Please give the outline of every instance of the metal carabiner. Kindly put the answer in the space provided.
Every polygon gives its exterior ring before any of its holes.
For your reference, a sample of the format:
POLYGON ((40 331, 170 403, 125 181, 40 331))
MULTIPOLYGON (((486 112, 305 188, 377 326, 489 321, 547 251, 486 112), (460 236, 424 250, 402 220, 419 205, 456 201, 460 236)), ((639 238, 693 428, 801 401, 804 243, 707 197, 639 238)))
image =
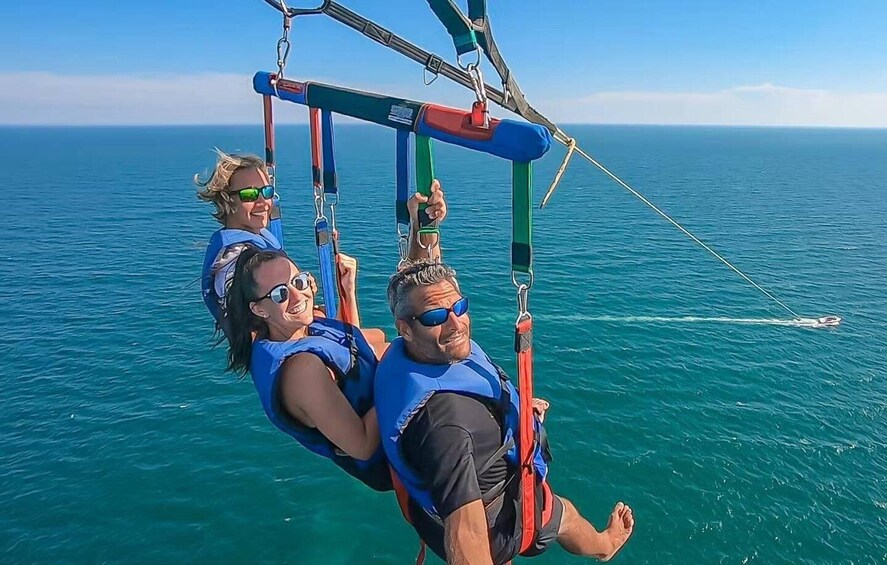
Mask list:
POLYGON ((324 213, 324 206, 325 202, 324 197, 322 191, 315 190, 314 197, 314 205, 316 214, 315 221, 315 225, 322 220, 326 220, 327 219, 324 213))
POLYGON ((487 96, 483 76, 479 66, 475 64, 469 64, 466 69, 471 80, 473 89, 479 102, 486 104, 487 102, 487 96))
MULTIPOLYGON (((274 164, 266 163, 265 168, 269 178, 270 184, 276 188, 276 165, 274 164)), ((275 194, 276 196, 276 189, 275 194)))
POLYGON ((327 200, 324 195, 324 201, 328 206, 330 213, 330 222, 332 230, 335 231, 337 230, 336 214, 336 207, 339 202, 339 197, 337 193, 335 196, 335 200, 327 200))
POLYGON ((399 257, 398 268, 399 268, 409 261, 409 236, 400 236, 398 240, 398 247, 399 257))
POLYGON ((529 291, 530 287, 526 284, 520 284, 517 289, 518 315, 515 324, 517 324, 525 320, 532 318, 528 308, 529 291))
POLYGON ((279 38, 277 45, 278 57, 278 77, 283 78, 284 70, 287 62, 291 47, 291 44, 287 36, 279 38))
POLYGON ((288 14, 288 9, 285 4, 281 1, 284 9, 283 24, 283 32, 277 43, 278 71, 277 75, 272 80, 272 84, 276 96, 280 98, 278 87, 278 82, 284 78, 284 73, 291 47, 288 35, 291 27, 291 18, 288 14))
POLYGON ((396 223, 396 232, 398 240, 398 250, 400 258, 398 265, 398 267, 402 266, 409 258, 409 241, 410 239, 409 226, 407 226, 407 233, 402 232, 400 223, 396 223))

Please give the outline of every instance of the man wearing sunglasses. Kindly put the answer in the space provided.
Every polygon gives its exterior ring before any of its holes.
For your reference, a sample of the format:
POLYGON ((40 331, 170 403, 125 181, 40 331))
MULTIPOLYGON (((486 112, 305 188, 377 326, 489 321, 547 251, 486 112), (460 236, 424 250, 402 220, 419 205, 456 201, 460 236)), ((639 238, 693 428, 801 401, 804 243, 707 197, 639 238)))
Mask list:
POLYGON ((437 555, 451 563, 481 564, 506 563, 518 555, 535 556, 546 550, 555 540, 570 553, 608 560, 625 544, 635 524, 630 507, 619 502, 612 511, 607 528, 600 533, 565 499, 554 495, 546 481, 549 459, 541 418, 536 418, 536 446, 533 463, 538 481, 536 490, 537 534, 522 553, 519 464, 513 438, 518 436, 519 394, 505 374, 472 339, 468 298, 462 294, 453 270, 440 262, 417 262, 396 273, 389 282, 388 299, 400 337, 394 340, 376 370, 375 397, 382 444, 393 470, 409 494, 409 519, 421 538, 437 555))

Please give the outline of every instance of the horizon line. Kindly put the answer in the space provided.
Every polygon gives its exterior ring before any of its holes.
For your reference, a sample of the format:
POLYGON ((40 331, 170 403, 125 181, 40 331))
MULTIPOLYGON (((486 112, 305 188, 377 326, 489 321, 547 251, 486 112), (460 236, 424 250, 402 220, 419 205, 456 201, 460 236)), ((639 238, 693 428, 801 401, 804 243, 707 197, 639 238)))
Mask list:
MULTIPOLYGON (((557 125, 562 128, 581 126, 654 127, 694 127, 703 128, 708 127, 746 129, 818 129, 841 130, 887 130, 887 126, 831 125, 803 124, 741 124, 719 123, 662 123, 626 122, 622 123, 600 122, 564 122, 557 125)), ((235 122, 233 123, 131 123, 109 124, 91 124, 37 123, 30 124, 0 123, 0 127, 5 129, 52 128, 66 129, 81 128, 163 128, 240 127, 263 127, 261 123, 249 122, 235 122)), ((379 127, 393 129, 383 125, 349 120, 337 123, 335 127, 379 127)), ((274 124, 276 128, 295 126, 301 127, 307 126, 309 122, 287 122, 274 124)))

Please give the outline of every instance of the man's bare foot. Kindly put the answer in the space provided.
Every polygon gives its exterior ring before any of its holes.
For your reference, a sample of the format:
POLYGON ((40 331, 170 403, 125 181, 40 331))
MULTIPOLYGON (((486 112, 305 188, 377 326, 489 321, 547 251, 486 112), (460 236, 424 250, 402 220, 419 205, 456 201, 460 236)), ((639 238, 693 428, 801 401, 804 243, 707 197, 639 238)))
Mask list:
POLYGON ((539 398, 532 398, 532 406, 534 413, 537 417, 540 423, 544 422, 545 414, 547 410, 550 406, 549 402, 543 399, 539 398))
POLYGON ((610 553, 602 557, 600 561, 608 561, 613 558, 624 545, 632 534, 634 525, 634 520, 631 508, 619 501, 615 507, 609 518, 608 525, 606 529, 603 533, 609 537, 612 545, 612 549, 610 553))

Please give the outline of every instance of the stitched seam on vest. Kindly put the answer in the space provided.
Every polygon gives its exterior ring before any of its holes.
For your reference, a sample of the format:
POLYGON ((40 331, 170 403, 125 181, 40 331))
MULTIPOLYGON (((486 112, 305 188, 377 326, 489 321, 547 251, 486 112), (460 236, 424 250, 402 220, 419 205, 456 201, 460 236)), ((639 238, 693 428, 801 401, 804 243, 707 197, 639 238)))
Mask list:
POLYGON ((428 392, 410 413, 405 419, 403 423, 398 430, 400 435, 402 435, 407 426, 411 421, 414 416, 419 412, 436 392, 438 392, 437 390, 433 390, 428 392))

